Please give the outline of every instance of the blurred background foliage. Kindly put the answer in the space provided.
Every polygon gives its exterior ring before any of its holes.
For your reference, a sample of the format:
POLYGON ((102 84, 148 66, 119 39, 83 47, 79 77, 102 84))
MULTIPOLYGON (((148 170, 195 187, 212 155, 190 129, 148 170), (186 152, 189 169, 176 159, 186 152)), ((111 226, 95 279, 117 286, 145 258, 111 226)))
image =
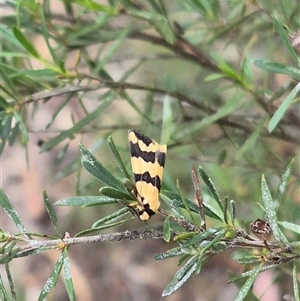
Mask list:
MULTIPOLYGON (((262 215, 261 209, 258 205, 261 201, 260 178, 264 174, 273 195, 277 195, 281 177, 292 158, 292 172, 287 191, 278 211, 278 219, 299 224, 299 125, 299 83, 300 79, 299 58, 300 13, 298 1, 277 0, 267 1, 228 0, 146 1, 83 1, 27 0, 23 1, 3 1, 2 6, 1 30, 2 34, 0 114, 3 188, 21 213, 21 217, 40 232, 48 231, 44 210, 34 211, 42 206, 42 190, 46 189, 53 201, 75 195, 98 195, 99 182, 88 176, 81 166, 78 142, 86 146, 116 177, 121 175, 106 142, 108 135, 112 136, 121 155, 130 170, 127 132, 131 127, 169 146, 164 176, 163 189, 176 190, 176 179, 186 197, 193 197, 193 184, 191 178, 191 167, 201 165, 213 180, 221 197, 235 199, 238 222, 247 229, 249 223, 262 215), (34 175, 24 182, 20 173, 29 166, 34 175), (17 189, 21 179, 28 190, 17 189), (32 198, 33 185, 37 185, 37 194, 32 198)), ((130 262, 138 261, 135 267, 152 269, 152 279, 139 284, 142 288, 147 287, 142 300, 137 289, 140 301, 158 299, 162 290, 171 278, 172 272, 165 276, 164 283, 155 283, 157 265, 153 268, 152 256, 165 247, 163 243, 143 242, 136 251, 131 245, 122 256, 122 246, 110 245, 103 247, 103 257, 107 259, 110 253, 108 269, 123 256, 130 262)), ((88 227, 90 222, 116 209, 110 206, 83 210, 58 208, 62 228, 73 234, 88 227)), ((111 299, 134 300, 125 280, 119 280, 120 296, 109 287, 116 269, 105 281, 101 294, 111 299), (128 299, 119 297, 128 293, 128 299)), ((105 266, 104 262, 95 264, 95 257, 91 263, 85 258, 84 274, 94 278, 94 282, 82 281, 93 291, 84 300, 97 300, 99 271, 93 270, 93 264, 105 266)), ((198 291, 194 281, 173 299, 189 296, 193 300, 226 300, 211 293, 197 299, 198 291)), ((87 257, 86 247, 93 255, 97 246, 79 246, 74 252, 75 257, 87 257)), ((291 291, 282 284, 280 288, 280 296, 291 291)), ((162 219, 155 216, 153 223, 158 226, 162 219)), ((134 221, 132 227, 143 227, 139 221, 134 221)), ((203 186, 203 196, 208 193, 203 186)))

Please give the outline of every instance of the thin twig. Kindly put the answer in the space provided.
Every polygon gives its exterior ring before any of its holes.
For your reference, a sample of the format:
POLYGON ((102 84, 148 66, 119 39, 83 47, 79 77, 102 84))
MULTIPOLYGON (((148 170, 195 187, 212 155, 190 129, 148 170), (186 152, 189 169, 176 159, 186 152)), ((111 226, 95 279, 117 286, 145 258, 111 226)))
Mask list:
MULTIPOLYGON (((124 90, 128 89, 137 90, 142 90, 170 96, 180 100, 185 103, 210 115, 216 114, 216 110, 211 107, 204 104, 193 98, 179 92, 171 91, 161 88, 125 82, 118 82, 103 80, 103 79, 86 74, 78 74, 78 77, 91 79, 99 83, 86 86, 70 86, 54 90, 46 90, 27 97, 25 99, 21 104, 21 105, 61 95, 68 93, 72 93, 84 91, 86 92, 100 89, 109 88, 115 90, 124 90)), ((239 122, 234 121, 228 116, 215 121, 220 126, 227 126, 233 128, 235 128, 248 134, 252 133, 256 125, 252 126, 239 122)), ((287 141, 293 143, 299 144, 299 141, 298 137, 294 137, 291 133, 281 130, 282 131, 276 131, 271 135, 275 138, 287 141)), ((271 137, 266 129, 261 132, 262 137, 263 136, 271 137)))
MULTIPOLYGON (((23 246, 19 246, 19 250, 14 257, 21 257, 25 256, 29 254, 36 253, 35 251, 41 250, 46 251, 50 249, 55 249, 59 250, 72 245, 85 243, 98 242, 116 242, 129 240, 132 241, 138 239, 163 239, 163 232, 161 231, 147 228, 142 230, 133 230, 131 231, 127 230, 123 232, 118 232, 110 234, 101 234, 92 236, 84 237, 77 237, 60 239, 40 241, 41 240, 33 240, 29 243, 23 246)), ((14 238, 11 236, 11 240, 14 238)), ((20 240, 20 237, 17 238, 20 240)))
MULTIPOLYGON (((67 232, 64 239, 33 240, 29 240, 24 237, 23 243, 27 244, 16 247, 16 253, 13 254, 13 258, 23 257, 55 249, 56 250, 62 250, 72 245, 85 243, 98 242, 117 242, 129 240, 132 241, 138 239, 162 239, 164 238, 162 230, 156 230, 147 228, 145 229, 120 232, 109 234, 102 234, 86 237, 70 237, 67 232)), ((269 241, 267 242, 270 253, 264 257, 267 262, 278 262, 276 263, 287 262, 299 258, 299 254, 294 254, 292 246, 284 246, 275 242, 269 241)), ((265 244, 264 241, 245 234, 243 230, 237 229, 237 237, 231 240, 225 238, 220 241, 226 244, 226 248, 245 248, 249 249, 256 248, 265 248, 265 244)), ((179 218, 170 216, 175 222, 179 222, 181 226, 185 228, 185 230, 189 232, 194 231, 200 231, 199 228, 185 221, 184 222, 179 218)), ((17 241, 22 242, 22 238, 23 237, 11 235, 10 234, 9 241, 17 240, 17 241)), ((171 241, 180 233, 172 231, 171 234, 171 241)), ((214 240, 213 234, 211 237, 205 238, 208 241, 214 240)), ((3 254, 3 256, 9 256, 9 254, 3 254)))

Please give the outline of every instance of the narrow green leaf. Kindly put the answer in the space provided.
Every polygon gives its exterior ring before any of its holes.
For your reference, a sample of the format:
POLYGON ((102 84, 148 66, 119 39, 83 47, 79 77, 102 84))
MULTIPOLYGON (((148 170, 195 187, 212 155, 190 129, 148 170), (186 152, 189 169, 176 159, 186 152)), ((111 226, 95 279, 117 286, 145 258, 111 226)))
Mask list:
MULTIPOLYGON (((13 146, 13 145, 17 138, 18 137, 20 136, 20 123, 15 123, 15 125, 12 129, 10 134, 8 142, 9 144, 9 146, 13 146)), ((26 137, 24 140, 23 137, 21 137, 21 142, 22 140, 23 144, 26 144, 27 142, 26 137)))
POLYGON ((232 199, 230 202, 230 212, 232 225, 234 225, 235 221, 235 203, 232 199))
POLYGON ((264 70, 269 71, 274 73, 285 74, 289 76, 298 81, 300 80, 300 69, 295 68, 290 66, 285 65, 275 62, 270 61, 265 59, 256 59, 252 60, 252 62, 254 65, 264 70))
POLYGON ((279 192, 278 199, 280 203, 284 197, 285 194, 288 188, 288 183, 292 173, 292 168, 294 163, 294 159, 292 159, 287 165, 286 169, 282 176, 282 181, 279 187, 279 192))
MULTIPOLYGON (((292 46, 286 30, 284 27, 284 25, 278 17, 277 14, 275 14, 274 19, 275 27, 284 45, 287 49, 290 55, 296 63, 298 66, 300 62, 300 61, 298 56, 292 46)), ((289 6, 287 5, 282 5, 285 6, 289 6)))
POLYGON ((135 183, 131 180, 126 179, 122 179, 122 183, 124 184, 124 187, 126 187, 127 191, 132 192, 135 188, 135 183))
MULTIPOLYGON (((82 162, 78 161, 78 157, 76 156, 75 158, 66 165, 58 170, 56 174, 55 180, 58 182, 61 181, 71 175, 77 174, 81 172, 79 165, 80 167, 82 162)), ((61 166, 61 161, 64 159, 65 155, 69 155, 68 149, 72 141, 68 140, 59 150, 57 153, 54 163, 57 166, 61 166)), ((88 190, 89 189, 93 187, 97 184, 96 181, 92 181, 86 186, 88 190)), ((76 181, 76 190, 79 190, 78 184, 79 185, 78 181, 76 181)), ((42 146, 44 142, 44 140, 41 145, 42 146)))
POLYGON ((223 165, 227 156, 227 151, 228 150, 225 149, 221 150, 221 151, 218 156, 217 163, 219 166, 223 165))
POLYGON ((184 262, 190 259, 191 258, 191 254, 186 254, 182 256, 181 256, 179 260, 178 261, 177 265, 179 266, 183 264, 183 262, 184 262))
POLYGON ((38 301, 40 301, 44 300, 47 296, 49 292, 56 284, 60 273, 64 263, 64 258, 63 253, 61 253, 56 263, 50 276, 47 280, 38 298, 38 301))
MULTIPOLYGON (((183 203, 179 200, 179 195, 170 191, 164 191, 164 194, 161 194, 161 197, 166 204, 173 208, 174 207, 178 207, 185 208, 183 203)), ((205 204, 205 215, 206 215, 211 218, 217 220, 221 222, 223 221, 222 217, 214 208, 210 208, 209 204, 205 204)), ((200 213, 199 206, 198 206, 193 202, 187 199, 185 199, 185 201, 188 206, 190 210, 198 214, 200 213)))
POLYGON ((101 231, 102 230, 103 230, 116 227, 126 223, 136 218, 133 216, 124 220, 122 220, 118 222, 113 223, 105 224, 96 228, 92 228, 85 230, 81 231, 74 236, 74 237, 78 237, 89 234, 101 231))
MULTIPOLYGON (((144 61, 142 60, 138 60, 135 64, 134 62, 132 67, 128 66, 129 67, 126 72, 124 69, 124 72, 122 76, 119 81, 119 82, 123 82, 125 81, 133 75, 134 75, 139 68, 144 65, 144 61)), ((122 92, 124 92, 128 95, 125 91, 122 92)), ((120 94, 122 94, 121 92, 120 94)))
POLYGON ((200 233, 195 235, 185 243, 181 246, 184 247, 189 247, 189 246, 198 244, 205 239, 213 235, 213 234, 215 234, 210 231, 205 231, 207 232, 200 233))
POLYGON ((1 36, 1 40, 3 44, 3 45, 8 44, 8 45, 12 45, 11 49, 15 49, 19 51, 23 50, 23 48, 22 46, 16 38, 14 34, 12 33, 11 28, 10 26, 8 29, 7 25, 4 24, 4 22, 1 22, 0 26, 1 36))
POLYGON ((200 257, 198 256, 194 256, 190 258, 184 265, 184 266, 177 271, 175 275, 176 280, 181 280, 186 274, 194 264, 196 260, 197 262, 197 257, 200 257))
MULTIPOLYGON (((55 163, 56 165, 60 165, 60 164, 65 157, 66 154, 68 150, 70 145, 69 140, 59 151, 55 159, 55 163)), ((60 171, 59 175, 66 174, 67 171, 71 169, 67 168, 71 166, 69 165, 68 165, 60 171)), ((78 161, 74 162, 72 162, 71 167, 72 165, 73 169, 75 164, 77 168, 78 166, 78 161)), ((72 171, 76 172, 75 171, 74 168, 72 171)), ((57 179, 61 179, 63 178, 58 178, 57 176, 57 179)), ((70 175, 71 173, 67 174, 70 175)))
POLYGON ((199 256, 198 259, 196 268, 195 273, 196 274, 200 274, 202 267, 203 260, 202 257, 199 256))
POLYGON ((187 250, 180 247, 177 247, 169 250, 165 253, 160 253, 155 255, 154 258, 156 260, 162 260, 171 258, 181 256, 187 254, 187 250))
POLYGON ((246 84, 248 86, 252 86, 253 82, 251 69, 249 57, 248 56, 243 60, 242 65, 242 77, 244 84, 246 84))
POLYGON ((211 179, 202 168, 201 166, 198 167, 199 173, 202 179, 206 185, 213 196, 222 212, 224 212, 223 204, 222 203, 218 193, 216 189, 212 180, 211 179))
POLYGON ((221 73, 211 73, 211 74, 205 77, 204 81, 206 82, 218 80, 223 78, 227 78, 225 77, 227 76, 221 73))
POLYGON ((125 166, 117 149, 111 136, 109 136, 107 140, 111 150, 113 154, 118 165, 118 166, 123 174, 127 179, 131 180, 131 177, 128 172, 125 166))
POLYGON ((0 135, 1 139, 6 140, 9 136, 11 132, 11 128, 13 117, 8 115, 2 120, 1 124, 2 128, 1 129, 0 135))
POLYGON ((1 71, 1 81, 2 85, 0 85, 1 89, 3 90, 15 100, 19 98, 20 96, 18 92, 18 90, 14 83, 9 76, 6 71, 7 67, 0 63, 1 71), (6 85, 3 84, 5 83, 6 85))
POLYGON ((1 249, 0 265, 1 264, 7 264, 15 258, 18 257, 15 255, 19 252, 20 248, 16 247, 17 242, 16 240, 14 241, 8 245, 3 246, 1 249))
POLYGON ((108 6, 104 5, 92 0, 84 0, 86 1, 78 0, 73 0, 74 3, 75 1, 78 5, 87 9, 90 11, 94 11, 105 12, 105 13, 113 15, 118 13, 119 11, 116 7, 112 6, 108 6))
MULTIPOLYGON (((89 42, 87 45, 86 37, 92 37, 101 30, 101 33, 103 33, 103 29, 108 21, 109 17, 105 14, 101 14, 97 17, 96 15, 94 19, 93 18, 93 23, 88 26, 84 26, 78 27, 77 26, 76 31, 69 32, 67 36, 64 37, 67 39, 66 42, 70 47, 83 48, 83 46, 86 46, 91 44, 89 42)), ((109 38, 104 37, 103 38, 101 34, 101 38, 99 40, 99 42, 104 42, 109 40, 116 35, 115 31, 107 34, 109 38)), ((94 64, 91 65, 91 60, 90 60, 86 63, 90 64, 91 70, 96 65, 94 64)), ((101 78, 103 78, 102 74, 101 73, 101 78)), ((97 38, 98 40, 99 35, 99 33, 97 38)), ((116 31, 118 32, 117 28, 116 31)))
POLYGON ((100 193, 108 197, 116 199, 125 199, 134 200, 133 196, 128 193, 124 193, 124 192, 114 188, 105 186, 106 187, 101 187, 99 190, 100 193))
MULTIPOLYGON (((208 249, 209 250, 212 247, 223 238, 227 231, 227 229, 222 228, 218 228, 216 232, 217 233, 218 233, 215 237, 214 239, 213 239, 207 244, 205 246, 201 251, 201 255, 202 254, 204 255, 208 249)), ((212 228, 211 230, 213 230, 212 228)))
POLYGON ((81 161, 84 168, 91 174, 96 178, 105 184, 112 187, 124 192, 124 193, 128 193, 122 182, 111 174, 84 146, 80 145, 79 145, 81 153, 82 153, 82 157, 81 161))
POLYGON ((48 246, 44 247, 38 246, 36 247, 31 247, 31 249, 29 250, 22 250, 22 252, 21 253, 20 249, 16 255, 17 258, 23 257, 27 257, 33 255, 39 254, 41 253, 48 252, 50 250, 57 250, 57 246, 48 246))
POLYGON ((300 226, 293 223, 282 221, 284 222, 279 222, 279 224, 283 226, 285 228, 298 234, 300 234, 300 226))
POLYGON ((19 129, 22 135, 23 143, 26 144, 29 140, 29 136, 26 125, 24 121, 24 117, 20 115, 16 110, 14 113, 14 117, 16 122, 19 126, 19 129))
POLYGON ((71 271, 70 267, 70 263, 68 257, 68 253, 67 249, 64 249, 63 254, 63 262, 64 280, 65 285, 68 295, 70 301, 75 301, 75 291, 72 279, 71 271))
MULTIPOLYGON (((176 186, 179 193, 180 198, 184 207, 187 211, 188 214, 191 221, 193 221, 194 224, 197 225, 197 222, 196 222, 192 213, 185 198, 184 197, 179 184, 179 180, 176 181, 176 186)), ((183 216, 182 218, 184 218, 183 216)), ((174 210, 174 207, 173 208, 174 210)))
POLYGON ((114 92, 115 93, 110 93, 102 102, 99 106, 85 117, 78 122, 72 127, 69 129, 64 131, 60 134, 47 142, 43 145, 40 151, 40 152, 44 152, 49 150, 66 139, 70 138, 83 129, 83 127, 87 125, 93 121, 94 119, 99 118, 100 115, 106 112, 106 108, 110 105, 113 100, 115 99, 116 93, 114 92))
POLYGON ((9 264, 5 264, 5 269, 9 285, 12 298, 13 301, 17 301, 17 296, 15 286, 13 282, 12 276, 11 273, 9 266, 9 264))
POLYGON ((53 226, 54 226, 56 233, 57 236, 61 238, 63 237, 62 233, 59 226, 57 217, 55 212, 53 208, 49 198, 46 192, 47 191, 43 191, 43 197, 47 212, 49 216, 53 226))
POLYGON ((53 49, 50 43, 49 42, 49 35, 47 26, 46 22, 47 23, 45 15, 45 12, 41 5, 39 11, 41 18, 41 27, 43 36, 47 46, 48 50, 51 55, 52 59, 58 67, 59 65, 59 60, 57 57, 56 53, 53 49))
POLYGON ((186 240, 191 238, 200 233, 198 232, 200 231, 191 231, 187 232, 181 232, 174 237, 174 241, 181 241, 185 240, 186 242, 186 240))
MULTIPOLYGON (((0 273, 0 299, 1 297, 3 301, 11 301, 11 299, 6 290, 5 287, 2 277, 3 274, 4 276, 4 273, 0 273)), ((13 301, 15 301, 14 299, 13 301)))
POLYGON ((275 205, 266 181, 264 177, 264 175, 262 175, 261 184, 262 199, 263 199, 264 206, 268 221, 269 222, 275 238, 277 242, 281 243, 288 244, 288 240, 286 238, 280 230, 278 226, 277 218, 276 216, 275 205))
POLYGON ((39 59, 40 57, 39 53, 37 51, 33 45, 28 40, 19 29, 15 26, 13 26, 13 31, 14 35, 24 48, 34 57, 39 59))
POLYGON ((224 202, 224 206, 223 217, 225 224, 228 224, 228 210, 227 212, 228 208, 228 203, 229 201, 228 196, 226 196, 223 201, 224 202))
POLYGON ((268 128, 269 133, 270 133, 275 129, 277 125, 283 117, 285 113, 288 109, 292 102, 295 98, 300 90, 300 81, 284 100, 278 108, 272 117, 269 123, 268 128))
POLYGON ((142 19, 149 21, 156 22, 167 22, 166 18, 162 15, 153 11, 151 11, 132 9, 131 8, 127 10, 127 13, 134 17, 142 19))
POLYGON ((64 199, 58 201, 53 205, 64 206, 79 206, 86 207, 90 206, 103 205, 117 203, 117 202, 114 198, 110 198, 105 196, 75 196, 77 197, 72 197, 64 199))
POLYGON ((174 278, 173 279, 167 286, 164 290, 162 294, 163 298, 170 295, 175 291, 181 287, 190 277, 196 270, 197 268, 197 256, 192 256, 186 263, 182 268, 177 271, 174 278))
POLYGON ((261 257, 259 256, 247 256, 245 255, 237 259, 235 259, 236 262, 240 264, 246 265, 247 264, 252 264, 252 265, 261 263, 261 257))
POLYGON ((172 202, 171 205, 171 209, 174 214, 182 219, 185 220, 187 219, 186 211, 184 211, 180 208, 185 208, 183 204, 182 203, 181 201, 180 204, 182 206, 178 206, 177 207, 176 202, 172 202))
POLYGON ((174 43, 174 33, 172 27, 167 19, 163 14, 154 12, 154 11, 139 10, 133 9, 129 9, 128 8, 127 13, 134 17, 142 19, 148 21, 152 22, 165 40, 169 43, 172 44, 174 43))
POLYGON ((110 222, 110 224, 116 220, 124 216, 125 215, 127 215, 130 211, 128 207, 125 207, 118 210, 112 214, 108 215, 103 218, 102 218, 95 222, 92 226, 92 228, 99 228, 101 225, 106 224, 109 222, 110 222))
MULTIPOLYGON (((192 3, 195 7, 197 11, 199 10, 206 16, 211 19, 213 19, 214 14, 213 11, 214 11, 213 6, 215 3, 211 1, 205 1, 193 0, 192 3)), ((218 4, 217 2, 216 4, 218 4)))
POLYGON ((253 284, 253 283, 260 271, 262 266, 262 264, 260 264, 256 269, 251 271, 252 272, 251 274, 244 284, 235 298, 234 301, 243 301, 247 295, 253 284))
POLYGON ((155 12, 162 16, 167 17, 167 15, 168 15, 165 7, 163 1, 150 0, 152 1, 147 1, 151 6, 155 12))
MULTIPOLYGON (((228 246, 227 243, 224 242, 224 241, 221 241, 217 242, 213 245, 212 250, 215 252, 224 252, 227 248, 228 250, 228 246)), ((225 238, 229 237, 227 236, 229 232, 228 230, 225 234, 225 238)), ((236 238, 236 235, 235 236, 236 238)))
MULTIPOLYGON (((253 270, 249 270, 251 271, 244 272, 241 274, 231 278, 228 282, 228 283, 232 283, 244 278, 251 276, 253 274, 253 270)), ((278 264, 269 264, 271 265, 263 266, 261 267, 260 272, 261 272, 272 269, 278 267, 278 264)))
POLYGON ((0 204, 9 217, 20 231, 23 233, 27 232, 17 212, 14 208, 12 204, 7 197, 3 190, 0 187, 0 204))
POLYGON ((293 287, 295 299, 296 301, 300 301, 300 294, 298 282, 298 277, 296 268, 296 264, 294 262, 293 267, 293 287))
POLYGON ((229 64, 224 58, 216 53, 211 52, 211 55, 212 57, 215 61, 220 69, 229 77, 238 81, 238 82, 242 82, 239 72, 238 72, 232 68, 229 64))
POLYGON ((167 20, 166 20, 159 22, 155 22, 155 25, 158 30, 162 36, 168 43, 173 45, 174 43, 175 38, 172 26, 170 24, 167 20))
MULTIPOLYGON (((0 97, 0 110, 1 108, 0 112, 3 110, 7 109, 11 107, 11 103, 7 102, 7 101, 1 94, 0 97)), ((0 86, 1 88, 1 84, 0 86)))
POLYGON ((163 233, 164 239, 167 243, 168 242, 170 241, 171 233, 170 222, 170 218, 169 216, 165 218, 163 225, 163 233))
POLYGON ((42 88, 45 89, 45 84, 44 86, 41 82, 42 80, 53 81, 53 77, 57 76, 57 72, 58 71, 47 68, 43 68, 45 69, 36 69, 38 70, 29 69, 11 70, 13 73, 10 74, 10 78, 13 79, 18 79, 21 81, 26 81, 28 86, 29 85, 36 84, 37 86, 42 88))

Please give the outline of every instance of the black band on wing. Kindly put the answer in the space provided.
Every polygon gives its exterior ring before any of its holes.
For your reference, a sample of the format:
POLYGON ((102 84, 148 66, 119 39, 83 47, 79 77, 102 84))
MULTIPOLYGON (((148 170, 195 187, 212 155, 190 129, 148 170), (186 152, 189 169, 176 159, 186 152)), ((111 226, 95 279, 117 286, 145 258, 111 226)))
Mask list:
POLYGON ((148 146, 153 143, 153 140, 145 135, 141 133, 134 130, 130 130, 133 131, 136 136, 138 140, 141 140, 148 146))
POLYGON ((152 152, 142 151, 137 143, 135 143, 129 142, 130 152, 131 150, 131 156, 134 157, 139 158, 139 157, 143 158, 144 161, 147 162, 155 163, 155 160, 157 160, 158 164, 163 167, 164 167, 165 162, 166 154, 162 152, 152 152))
POLYGON ((157 161, 160 166, 164 167, 165 163, 166 153, 160 152, 158 152, 156 156, 157 161))
POLYGON ((142 215, 145 211, 149 216, 149 218, 156 213, 154 211, 150 209, 149 204, 145 204, 144 207, 144 209, 139 211, 139 215, 142 215))
POLYGON ((143 151, 141 150, 137 143, 135 143, 129 142, 130 152, 131 150, 131 156, 137 158, 142 157, 144 161, 154 163, 155 161, 155 152, 151 152, 143 151))
POLYGON ((134 174, 134 175, 135 182, 141 181, 143 182, 150 183, 160 191, 161 185, 161 178, 160 180, 159 176, 151 177, 150 173, 148 171, 142 174, 134 174))

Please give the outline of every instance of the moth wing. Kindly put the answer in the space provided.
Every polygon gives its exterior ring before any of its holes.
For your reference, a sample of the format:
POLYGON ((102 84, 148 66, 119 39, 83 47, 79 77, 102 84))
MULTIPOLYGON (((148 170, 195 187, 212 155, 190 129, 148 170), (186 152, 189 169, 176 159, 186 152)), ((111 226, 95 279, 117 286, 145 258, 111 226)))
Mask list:
POLYGON ((157 145, 157 149, 155 153, 155 175, 159 176, 160 182, 161 183, 157 183, 158 181, 157 177, 156 180, 157 185, 154 186, 158 187, 159 192, 160 191, 163 174, 165 162, 166 154, 167 150, 167 146, 165 145, 159 145, 159 144, 155 142, 157 145))
POLYGON ((139 133, 133 130, 129 130, 128 133, 129 146, 131 154, 131 163, 137 190, 138 196, 137 198, 139 202, 138 209, 141 211, 145 211, 141 217, 145 214, 145 219, 150 218, 148 208, 154 213, 157 211, 160 205, 159 198, 159 192, 160 190, 167 147, 166 145, 161 145, 150 138, 141 133, 139 133))

